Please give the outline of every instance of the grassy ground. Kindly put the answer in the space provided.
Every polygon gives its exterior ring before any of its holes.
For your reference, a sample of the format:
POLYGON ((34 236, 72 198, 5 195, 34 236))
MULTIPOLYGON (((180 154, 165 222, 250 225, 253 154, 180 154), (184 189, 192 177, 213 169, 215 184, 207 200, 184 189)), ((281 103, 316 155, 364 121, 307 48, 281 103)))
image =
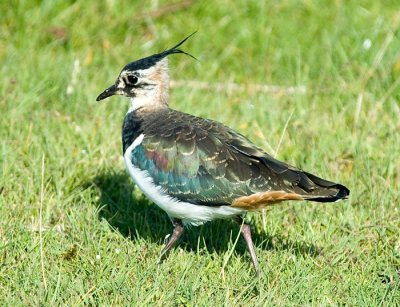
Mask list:
POLYGON ((400 165, 400 90, 400 17, 397 1, 350 1, 287 1, 185 2, 172 6, 166 1, 143 1, 130 5, 115 1, 20 1, 0 3, 0 126, 1 151, 0 206, 0 305, 135 305, 261 305, 270 303, 280 305, 400 305, 400 215, 399 211, 400 165), (259 279, 255 279, 242 238, 237 241, 239 227, 229 221, 217 221, 188 231, 179 245, 160 266, 156 264, 165 236, 173 229, 166 214, 144 198, 125 173, 121 156, 120 127, 128 103, 122 98, 113 98, 104 103, 95 103, 96 96, 113 82, 121 68, 129 61, 166 49, 194 30, 199 31, 183 48, 199 58, 199 63, 179 54, 170 58, 172 80, 192 80, 190 84, 172 87, 171 105, 177 109, 224 122, 244 134, 279 158, 324 177, 347 185, 352 191, 349 201, 332 204, 290 203, 274 207, 262 214, 252 214, 247 217, 253 228, 256 247, 263 273, 259 279), (215 84, 241 83, 243 90, 219 89, 215 84), (256 84, 281 86, 278 90, 256 89, 256 84), (199 88, 200 82, 206 82, 206 89, 199 88))

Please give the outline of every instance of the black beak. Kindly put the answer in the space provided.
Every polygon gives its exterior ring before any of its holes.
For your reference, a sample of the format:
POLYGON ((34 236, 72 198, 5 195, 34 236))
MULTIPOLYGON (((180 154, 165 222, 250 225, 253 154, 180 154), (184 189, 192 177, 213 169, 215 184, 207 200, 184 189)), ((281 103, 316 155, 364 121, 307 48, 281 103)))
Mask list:
POLYGON ((97 97, 96 101, 99 101, 111 96, 115 94, 116 94, 117 89, 115 85, 115 84, 111 86, 104 91, 97 97))

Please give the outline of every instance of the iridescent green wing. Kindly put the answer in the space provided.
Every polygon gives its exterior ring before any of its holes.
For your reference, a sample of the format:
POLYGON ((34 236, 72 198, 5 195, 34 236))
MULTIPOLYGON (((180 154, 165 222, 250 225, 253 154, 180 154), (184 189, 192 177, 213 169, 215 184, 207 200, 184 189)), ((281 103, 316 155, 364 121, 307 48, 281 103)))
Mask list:
POLYGON ((251 143, 248 139, 225 126, 216 122, 199 118, 183 113, 170 110, 169 112, 147 120, 143 127, 144 138, 142 143, 132 151, 132 163, 142 170, 146 170, 153 180, 154 184, 159 186, 170 195, 184 201, 196 204, 211 205, 231 204, 236 198, 266 191, 281 191, 292 192, 302 195, 316 195, 323 192, 321 188, 331 187, 334 183, 326 181, 288 165, 273 158, 251 143))

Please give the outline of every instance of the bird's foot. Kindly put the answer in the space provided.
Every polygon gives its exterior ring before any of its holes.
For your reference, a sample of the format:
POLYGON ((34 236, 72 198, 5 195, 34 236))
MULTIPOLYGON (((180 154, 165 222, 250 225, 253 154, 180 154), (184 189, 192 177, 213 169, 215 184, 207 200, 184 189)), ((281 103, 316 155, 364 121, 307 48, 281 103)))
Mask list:
POLYGON ((164 248, 163 249, 160 254, 159 261, 158 263, 162 262, 165 258, 168 252, 175 244, 182 235, 184 231, 184 227, 182 221, 177 219, 173 219, 174 229, 172 233, 172 234, 167 235, 164 240, 165 244, 164 248))
POLYGON ((252 239, 251 234, 251 230, 249 225, 245 223, 242 217, 238 216, 235 220, 240 226, 241 224, 241 231, 242 235, 245 240, 247 247, 248 250, 250 254, 252 263, 255 270, 256 276, 259 277, 260 273, 260 271, 257 257, 252 239))

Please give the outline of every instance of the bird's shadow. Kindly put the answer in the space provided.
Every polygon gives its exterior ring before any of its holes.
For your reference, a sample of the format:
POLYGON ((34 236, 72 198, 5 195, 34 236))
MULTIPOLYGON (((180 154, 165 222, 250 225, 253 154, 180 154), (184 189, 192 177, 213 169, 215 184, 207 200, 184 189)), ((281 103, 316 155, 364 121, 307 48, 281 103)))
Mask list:
MULTIPOLYGON (((141 238, 162 244, 166 235, 172 232, 172 225, 166 213, 150 202, 138 191, 134 189, 134 184, 125 172, 104 171, 95 177, 88 185, 97 187, 100 194, 97 204, 99 219, 106 219, 110 225, 124 236, 134 240, 141 238)), ((199 227, 191 227, 183 236, 179 246, 188 251, 197 251, 200 242, 200 248, 206 248, 208 252, 225 253, 230 243, 234 242, 239 230, 238 224, 230 220, 218 220, 199 227)), ((253 230, 252 236, 255 246, 267 250, 286 250, 297 255, 308 255, 314 257, 322 254, 321 249, 309 243, 298 241, 293 241, 282 235, 268 235, 267 233, 253 230)), ((240 238, 235 249, 239 254, 247 253, 244 240, 240 238)))

